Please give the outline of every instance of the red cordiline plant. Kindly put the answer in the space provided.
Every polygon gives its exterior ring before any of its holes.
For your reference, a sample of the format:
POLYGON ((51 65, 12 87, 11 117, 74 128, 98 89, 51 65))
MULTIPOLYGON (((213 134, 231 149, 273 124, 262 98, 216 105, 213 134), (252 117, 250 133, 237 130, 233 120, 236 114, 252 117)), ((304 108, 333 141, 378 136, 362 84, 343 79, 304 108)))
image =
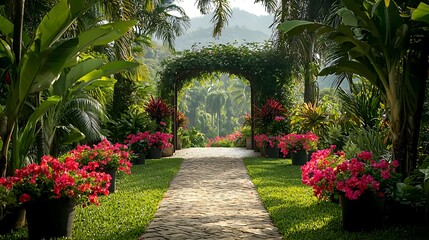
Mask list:
POLYGON ((255 106, 255 121, 256 125, 259 130, 259 132, 267 134, 269 130, 269 127, 276 118, 277 117, 283 117, 286 115, 286 111, 283 107, 281 103, 273 99, 268 99, 266 103, 260 108, 255 106))
POLYGON ((167 123, 169 117, 172 115, 173 111, 170 106, 166 103, 160 98, 155 99, 152 95, 151 98, 149 102, 145 105, 145 110, 148 114, 151 119, 156 122, 157 126, 157 130, 161 130, 166 128, 166 121, 167 123))

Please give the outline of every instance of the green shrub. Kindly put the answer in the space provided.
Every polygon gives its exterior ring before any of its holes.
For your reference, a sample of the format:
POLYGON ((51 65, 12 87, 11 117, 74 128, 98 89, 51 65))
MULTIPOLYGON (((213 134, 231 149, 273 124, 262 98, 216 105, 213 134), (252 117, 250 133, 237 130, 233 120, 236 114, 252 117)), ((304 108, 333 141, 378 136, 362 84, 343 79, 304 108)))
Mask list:
POLYGON ((344 151, 347 157, 354 156, 355 152, 366 151, 371 151, 376 159, 384 158, 389 159, 389 153, 387 150, 388 147, 385 141, 387 134, 387 132, 377 128, 371 129, 362 128, 358 128, 351 132, 349 137, 344 147, 344 151))

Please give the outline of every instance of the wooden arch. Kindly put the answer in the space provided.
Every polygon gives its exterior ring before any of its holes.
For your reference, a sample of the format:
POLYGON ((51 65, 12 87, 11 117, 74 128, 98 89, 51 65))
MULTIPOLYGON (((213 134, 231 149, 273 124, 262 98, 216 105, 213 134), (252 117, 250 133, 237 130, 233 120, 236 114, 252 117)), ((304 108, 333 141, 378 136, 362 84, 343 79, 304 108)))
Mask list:
MULTIPOLYGON (((227 73, 236 75, 248 80, 251 90, 251 114, 252 124, 251 128, 252 144, 254 148, 254 143, 253 139, 255 126, 254 116, 255 114, 254 107, 259 103, 265 101, 269 98, 273 98, 282 99, 282 95, 285 94, 285 85, 290 78, 291 67, 290 62, 288 57, 273 49, 269 43, 261 44, 252 43, 238 46, 233 44, 221 45, 212 45, 198 49, 189 50, 178 53, 175 57, 164 60, 162 65, 163 69, 160 73, 159 91, 162 99, 171 99, 171 104, 175 112, 177 112, 178 92, 190 84, 192 80, 206 74, 217 72, 227 73)), ((177 149, 177 115, 173 113, 173 141, 174 149, 177 149)))

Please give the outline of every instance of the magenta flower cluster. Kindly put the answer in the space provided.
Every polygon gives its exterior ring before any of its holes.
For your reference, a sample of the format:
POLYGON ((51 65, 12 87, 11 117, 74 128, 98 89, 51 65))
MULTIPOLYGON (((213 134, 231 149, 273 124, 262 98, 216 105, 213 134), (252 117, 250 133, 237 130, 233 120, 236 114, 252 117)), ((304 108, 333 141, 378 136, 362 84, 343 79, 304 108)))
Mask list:
POLYGON ((344 193, 347 198, 353 200, 358 198, 367 191, 371 191, 382 195, 394 184, 395 180, 398 176, 396 169, 399 164, 396 160, 390 162, 384 159, 378 160, 374 159, 371 152, 364 151, 357 154, 357 156, 350 159, 345 159, 344 153, 340 152, 333 153, 333 148, 317 151, 312 155, 311 160, 302 167, 302 182, 307 185, 312 187, 315 196, 321 199, 326 199, 336 191, 344 193))
POLYGON ((129 145, 131 149, 137 152, 144 152, 148 150, 148 148, 156 148, 163 149, 172 145, 168 142, 172 139, 173 135, 171 134, 160 132, 151 133, 148 131, 144 131, 146 132, 139 132, 136 134, 129 134, 124 142, 129 145))
POLYGON ((317 135, 311 132, 307 132, 309 133, 301 134, 291 133, 280 137, 278 147, 284 155, 285 156, 291 151, 296 152, 303 149, 303 150, 310 151, 315 150, 317 147, 318 141, 319 139, 317 135))

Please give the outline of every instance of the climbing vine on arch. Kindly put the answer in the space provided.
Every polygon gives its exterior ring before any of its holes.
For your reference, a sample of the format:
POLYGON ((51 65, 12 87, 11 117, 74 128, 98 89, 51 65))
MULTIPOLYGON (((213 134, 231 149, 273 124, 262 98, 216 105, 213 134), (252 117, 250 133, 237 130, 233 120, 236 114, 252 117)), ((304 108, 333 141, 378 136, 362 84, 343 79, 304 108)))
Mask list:
POLYGON ((272 46, 270 42, 264 43, 250 43, 242 45, 231 44, 211 45, 197 49, 187 50, 179 53, 175 56, 164 60, 162 64, 163 69, 160 73, 160 80, 159 87, 160 95, 165 99, 171 99, 174 93, 174 82, 178 91, 192 83, 192 79, 208 74, 219 72, 227 73, 236 75, 248 80, 255 93, 256 103, 262 103, 268 98, 274 98, 287 104, 289 95, 291 76, 291 64, 289 56, 282 54, 276 50, 272 46))

